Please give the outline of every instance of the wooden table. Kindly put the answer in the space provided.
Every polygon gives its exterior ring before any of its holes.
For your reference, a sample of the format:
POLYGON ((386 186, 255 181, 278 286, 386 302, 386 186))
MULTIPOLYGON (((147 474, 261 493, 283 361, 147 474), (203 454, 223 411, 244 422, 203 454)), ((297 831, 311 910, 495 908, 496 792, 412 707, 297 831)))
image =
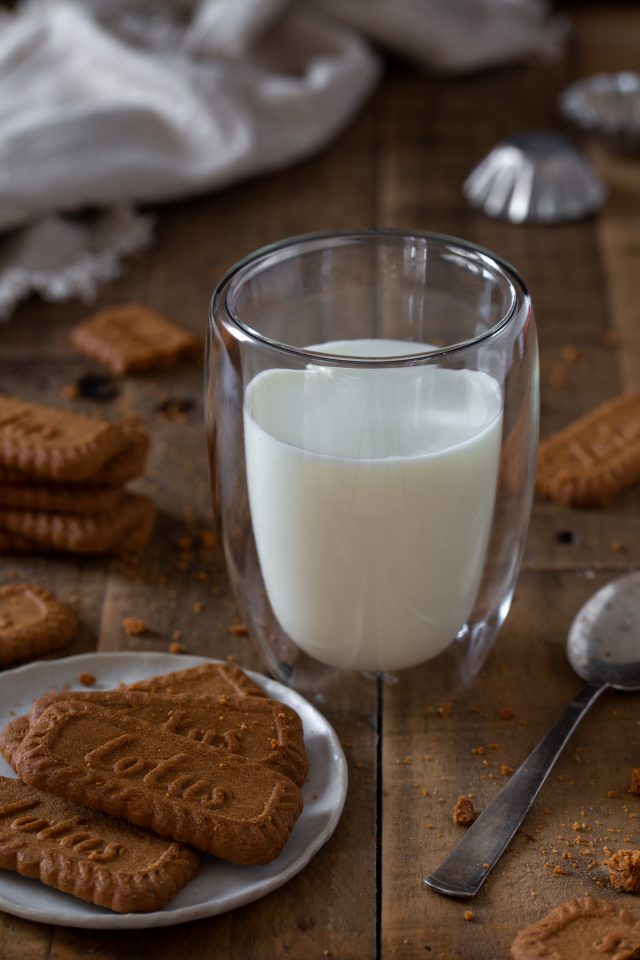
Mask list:
MULTIPOLYGON (((565 662, 564 637, 574 613, 596 588, 640 563, 640 489, 636 488, 599 511, 573 511, 537 501, 515 603, 482 675, 443 715, 428 706, 410 676, 399 686, 375 687, 326 709, 347 753, 351 784, 343 817, 333 837, 304 871, 279 890, 253 904, 219 917, 156 931, 106 932, 49 927, 0 914, 1 960, 68 960, 117 958, 267 960, 271 958, 449 958, 491 960, 507 956, 515 931, 566 898, 590 893, 634 906, 632 897, 613 894, 603 882, 603 847, 639 846, 639 799, 627 793, 630 768, 638 763, 638 697, 611 693, 596 705, 568 748, 522 828, 481 894, 469 905, 423 890, 422 878, 451 848, 462 832, 450 819, 456 797, 471 792, 481 810, 504 780, 502 764, 515 768, 581 685, 565 662), (510 722, 497 717, 505 705, 516 710, 510 722)), ((487 219, 469 209, 459 188, 468 171, 498 140, 523 128, 557 128, 556 95, 570 80, 601 69, 640 68, 640 13, 603 5, 575 12, 575 32, 566 56, 560 61, 517 66, 467 79, 435 79, 405 65, 391 65, 377 93, 354 124, 324 153, 285 172, 156 211, 158 240, 149 252, 130 261, 125 276, 102 290, 101 304, 141 299, 204 336, 210 292, 217 278, 235 259, 272 240, 312 230, 377 225, 430 229, 469 238, 510 259, 530 284, 540 330, 543 436, 625 387, 640 387, 639 162, 590 151, 612 190, 607 206, 598 218, 555 228, 519 227, 487 219)), ((116 561, 3 556, 1 577, 41 581, 77 607, 83 627, 67 653, 129 649, 165 651, 179 629, 188 653, 236 657, 245 666, 261 668, 249 639, 228 632, 239 617, 228 589, 221 549, 179 548, 180 539, 213 528, 204 450, 201 370, 188 364, 159 378, 123 380, 118 397, 109 403, 65 399, 64 388, 92 367, 68 346, 68 329, 87 312, 82 304, 47 305, 34 301, 22 306, 0 333, 0 388, 18 395, 108 415, 137 411, 153 433, 153 450, 143 487, 153 495, 161 511, 152 545, 133 573, 116 561), (121 627, 124 616, 142 617, 156 633, 131 639, 121 627), (176 419, 167 401, 178 401, 183 413, 176 419)))

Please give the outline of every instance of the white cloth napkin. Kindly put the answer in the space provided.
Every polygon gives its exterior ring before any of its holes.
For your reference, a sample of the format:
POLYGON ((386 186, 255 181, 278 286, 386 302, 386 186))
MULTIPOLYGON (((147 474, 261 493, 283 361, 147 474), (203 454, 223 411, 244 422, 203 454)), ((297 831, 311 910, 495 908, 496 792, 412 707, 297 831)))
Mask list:
POLYGON ((47 5, 33 4, 15 20, 5 16, 0 35, 0 229, 16 225, 53 210, 70 210, 86 204, 108 205, 126 201, 141 202, 180 197, 277 168, 319 148, 344 125, 371 90, 378 76, 378 62, 358 36, 309 12, 292 11, 278 22, 278 29, 244 57, 234 56, 239 32, 229 35, 228 52, 202 56, 209 35, 205 14, 216 6, 208 3, 185 34, 180 48, 134 46, 107 30, 79 4, 52 0, 47 5))
MULTIPOLYGON (((48 236, 55 227, 55 214, 87 208, 154 202, 191 195, 285 166, 320 148, 350 121, 375 86, 382 66, 364 34, 439 69, 464 71, 555 46, 560 32, 555 24, 546 22, 546 6, 533 0, 196 0, 26 0, 15 13, 0 14, 0 232, 49 217, 48 236)), ((7 268, 0 248, 0 308, 7 268)))

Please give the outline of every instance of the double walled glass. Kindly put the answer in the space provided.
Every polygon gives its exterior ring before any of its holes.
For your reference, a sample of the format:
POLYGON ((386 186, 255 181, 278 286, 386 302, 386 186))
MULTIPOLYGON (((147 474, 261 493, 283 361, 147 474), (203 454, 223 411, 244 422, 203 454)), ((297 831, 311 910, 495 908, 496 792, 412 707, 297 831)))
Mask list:
POLYGON ((293 238, 258 251, 232 268, 217 286, 212 300, 207 359, 207 425, 214 508, 220 523, 229 575, 241 612, 271 674, 310 695, 323 696, 337 675, 402 677, 404 671, 420 671, 426 696, 436 696, 470 680, 481 666, 508 611, 518 573, 531 506, 537 433, 538 390, 535 324, 528 292, 512 266, 462 240, 431 234, 374 230, 293 238))

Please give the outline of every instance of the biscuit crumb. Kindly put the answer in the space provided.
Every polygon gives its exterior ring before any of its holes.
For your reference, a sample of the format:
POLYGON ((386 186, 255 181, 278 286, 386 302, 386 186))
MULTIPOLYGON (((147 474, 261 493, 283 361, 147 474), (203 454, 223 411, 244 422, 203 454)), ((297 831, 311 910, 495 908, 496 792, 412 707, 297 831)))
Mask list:
POLYGON ((572 363, 579 358, 580 354, 578 350, 574 345, 568 345, 563 348, 562 353, 562 359, 566 362, 572 363))
POLYGON ((249 631, 245 624, 241 623, 237 623, 231 625, 228 630, 230 634, 239 636, 243 636, 247 635, 249 631))
POLYGON ((204 608, 204 603, 201 601, 197 601, 193 603, 192 609, 194 613, 199 614, 203 612, 204 608))
POLYGON ((453 706, 453 701, 446 701, 437 708, 438 715, 444 719, 446 719, 450 716, 453 706))
POLYGON ((609 873, 609 879, 611 886, 618 890, 633 893, 640 893, 640 850, 634 850, 622 849, 612 855, 607 862, 609 873))
POLYGON ((515 711, 510 707, 506 706, 501 708, 498 712, 498 716, 500 720, 507 721, 513 719, 516 715, 515 711))
POLYGON ((463 916, 465 921, 470 922, 474 920, 474 913, 470 910, 465 910, 463 916))
POLYGON ((85 672, 81 672, 78 677, 79 682, 85 686, 89 687, 94 685, 96 682, 96 677, 92 674, 85 672))
POLYGON ((179 654, 184 652, 186 648, 182 643, 176 642, 171 642, 168 646, 168 652, 172 654, 179 654))
POLYGON ((640 768, 635 768, 631 770, 630 792, 633 794, 640 795, 640 768))
POLYGON ((64 385, 62 393, 65 398, 69 400, 75 400, 79 398, 80 394, 80 389, 76 383, 69 383, 64 385))
POLYGON ((480 756, 484 756, 485 752, 485 747, 480 745, 481 746, 476 746, 470 749, 472 754, 480 756))
POLYGON ((618 540, 612 540, 609 545, 611 553, 619 554, 623 552, 624 548, 622 543, 618 540))
POLYGON ((615 791, 608 791, 607 793, 607 797, 608 799, 612 799, 616 798, 617 795, 615 791))
POLYGON ((147 632, 147 624, 143 619, 137 618, 129 617, 124 619, 123 617, 122 624, 127 634, 132 637, 136 637, 141 636, 147 632))
POLYGON ((452 815, 453 822, 461 826, 468 827, 474 822, 477 816, 472 802, 467 796, 460 796, 455 804, 452 815))
POLYGON ((506 764, 500 764, 500 770, 503 776, 507 777, 511 776, 513 772, 513 768, 506 764))
POLYGON ((553 874, 555 875, 566 876, 566 872, 563 868, 559 866, 555 866, 553 869, 553 874))

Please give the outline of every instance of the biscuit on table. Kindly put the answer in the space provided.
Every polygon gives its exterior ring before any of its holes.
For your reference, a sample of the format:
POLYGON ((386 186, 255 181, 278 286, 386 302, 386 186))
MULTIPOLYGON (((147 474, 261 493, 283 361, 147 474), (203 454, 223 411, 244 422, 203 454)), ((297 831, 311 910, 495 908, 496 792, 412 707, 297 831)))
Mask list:
POLYGON ((536 485, 537 492, 561 505, 580 507, 599 507, 626 488, 640 479, 640 390, 614 398, 540 443, 538 454, 536 485))
POLYGON ((70 642, 76 634, 78 625, 75 612, 59 602, 53 594, 37 584, 10 583, 0 586, 0 667, 31 656, 40 655, 59 648, 70 642))
POLYGON ((71 804, 65 800, 26 785, 19 780, 0 777, 0 868, 10 870, 82 899, 121 913, 154 911, 161 909, 197 872, 200 863, 197 854, 187 846, 163 839, 129 824, 71 804))
POLYGON ((183 670, 153 677, 131 684, 128 689, 152 692, 174 694, 206 695, 216 697, 225 695, 238 696, 265 696, 264 691, 249 678, 240 667, 230 661, 219 663, 207 663, 183 670))
POLYGON ((614 954, 608 950, 603 950, 603 943, 615 944, 615 957, 631 957, 636 955, 640 942, 640 923, 625 909, 612 902, 588 896, 561 904, 544 917, 518 933, 511 947, 511 954, 514 960, 541 960, 552 957, 556 960, 584 960, 614 954))
POLYGON ((185 842, 216 856, 245 866, 269 863, 280 854, 302 809, 302 793, 291 780, 274 770, 218 748, 161 730, 146 722, 87 703, 67 700, 51 704, 31 727, 13 757, 14 768, 25 782, 74 802, 151 829, 162 836, 185 842))
MULTIPOLYGON (((115 691, 51 693, 35 701, 26 724, 17 724, 5 734, 6 750, 12 754, 27 730, 51 704, 63 700, 86 701, 110 710, 131 715, 169 732, 215 746, 277 770, 299 786, 303 786, 308 770, 301 720, 295 711, 286 705, 264 697, 194 696, 189 694, 167 695, 120 689, 115 691)), ((0 732, 0 751, 2 747, 2 736, 0 732)))
POLYGON ((134 303, 104 308, 75 327, 71 335, 72 344, 84 354, 106 367, 117 376, 166 368, 174 364, 183 356, 195 356, 201 352, 201 342, 185 330, 146 306, 134 303))

